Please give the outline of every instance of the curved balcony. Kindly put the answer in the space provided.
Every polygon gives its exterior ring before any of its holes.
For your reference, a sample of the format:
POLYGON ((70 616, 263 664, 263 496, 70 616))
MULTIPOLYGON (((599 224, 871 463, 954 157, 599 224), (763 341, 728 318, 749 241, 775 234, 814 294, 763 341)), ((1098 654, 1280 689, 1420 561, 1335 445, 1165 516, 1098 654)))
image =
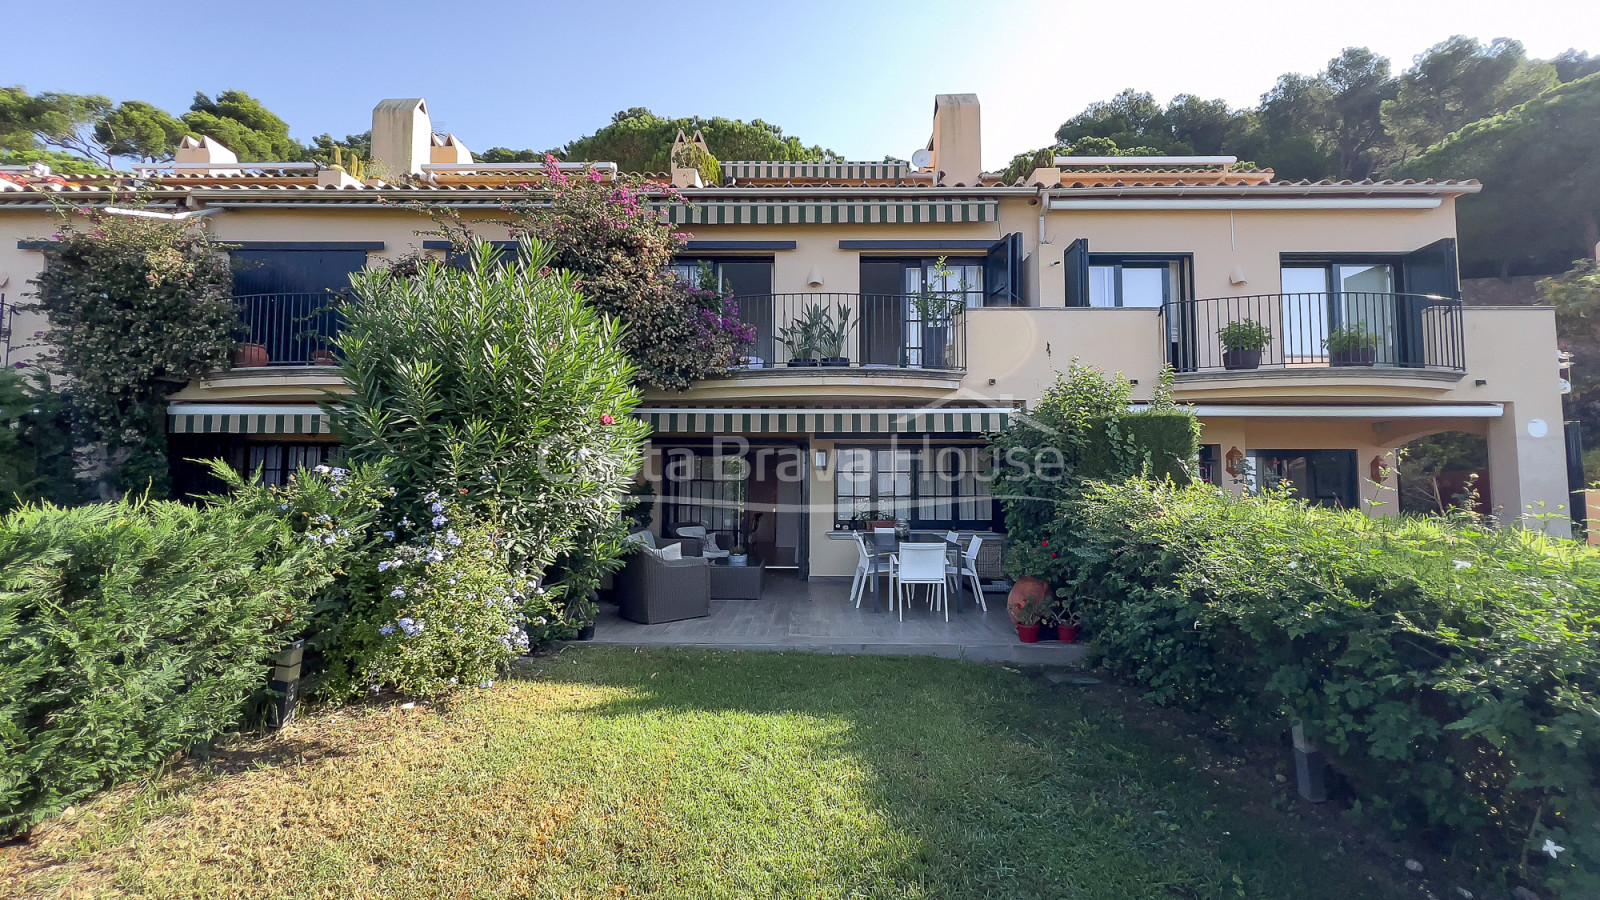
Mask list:
POLYGON ((1264 294, 1171 302, 1160 312, 1168 362, 1180 375, 1242 378, 1296 375, 1371 378, 1420 376, 1459 378, 1465 369, 1461 300, 1432 295, 1366 292, 1264 294), (1261 345, 1228 347, 1223 343, 1228 329, 1247 330, 1253 325, 1263 326, 1268 333, 1261 345))
POLYGON ((238 338, 242 351, 236 355, 235 368, 334 365, 330 339, 342 329, 343 318, 338 309, 343 294, 331 292, 315 293, 269 293, 234 296, 241 324, 238 338))
POLYGON ((745 363, 734 374, 837 376, 842 375, 905 375, 925 372, 945 377, 966 371, 966 300, 964 296, 797 292, 736 297, 739 318, 755 332, 745 363))

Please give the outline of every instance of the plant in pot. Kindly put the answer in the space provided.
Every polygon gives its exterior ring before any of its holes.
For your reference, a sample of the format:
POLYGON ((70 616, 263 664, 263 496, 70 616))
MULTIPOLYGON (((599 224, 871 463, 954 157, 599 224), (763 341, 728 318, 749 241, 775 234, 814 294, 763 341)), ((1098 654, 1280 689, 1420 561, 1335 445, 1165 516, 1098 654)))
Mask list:
POLYGON ((236 343, 231 360, 233 368, 263 367, 269 365, 270 359, 266 346, 259 343, 236 343))
POLYGON ((1059 641, 1063 643, 1076 643, 1081 622, 1081 612, 1074 608, 1070 600, 1063 599, 1058 602, 1054 617, 1059 641))
POLYGON ((1262 352, 1269 346, 1272 336, 1270 329, 1265 325, 1250 318, 1246 318, 1226 324, 1217 334, 1223 351, 1223 367, 1228 370, 1247 370, 1259 368, 1262 352))
POLYGON ((777 340, 789 350, 790 358, 785 365, 791 367, 815 367, 819 365, 814 345, 814 330, 807 327, 807 322, 802 319, 789 323, 778 331, 777 340))
POLYGON ((1041 579, 1025 575, 1014 584, 1007 598, 1007 610, 1016 626, 1019 639, 1022 643, 1035 643, 1039 641, 1041 627, 1050 610, 1050 589, 1041 579))
POLYGON ((855 514, 852 520, 859 530, 870 532, 878 528, 893 528, 896 524, 894 517, 890 514, 877 509, 868 509, 855 514))
POLYGON ((810 308, 819 312, 812 324, 813 330, 813 350, 821 355, 821 365, 825 367, 847 367, 850 362, 849 358, 843 355, 845 343, 850 331, 855 326, 850 322, 851 310, 846 307, 838 307, 836 318, 832 311, 820 304, 815 304, 810 308))
POLYGON ((1329 352, 1330 366, 1373 366, 1376 360, 1377 336, 1368 330, 1363 323, 1355 322, 1337 327, 1330 332, 1324 343, 1329 352))
POLYGON ((729 566, 744 567, 748 565, 748 555, 746 547, 742 544, 736 544, 730 551, 728 562, 729 566))

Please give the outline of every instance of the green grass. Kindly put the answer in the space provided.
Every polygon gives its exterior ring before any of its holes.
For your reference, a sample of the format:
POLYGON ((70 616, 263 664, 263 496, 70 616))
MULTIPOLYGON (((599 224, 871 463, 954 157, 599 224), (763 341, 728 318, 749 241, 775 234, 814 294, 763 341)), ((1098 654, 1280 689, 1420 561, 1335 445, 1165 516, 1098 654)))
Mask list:
POLYGON ((62 817, 27 845, 0 849, 0 891, 72 896, 339 897, 649 897, 1338 898, 1387 896, 1379 883, 1308 839, 1280 813, 1241 811, 1241 798, 1179 763, 1074 687, 1046 687, 1005 669, 926 659, 625 650, 593 647, 538 659, 529 671, 444 707, 381 705, 315 713, 281 737, 231 746, 205 771, 190 769, 112 793, 62 817))

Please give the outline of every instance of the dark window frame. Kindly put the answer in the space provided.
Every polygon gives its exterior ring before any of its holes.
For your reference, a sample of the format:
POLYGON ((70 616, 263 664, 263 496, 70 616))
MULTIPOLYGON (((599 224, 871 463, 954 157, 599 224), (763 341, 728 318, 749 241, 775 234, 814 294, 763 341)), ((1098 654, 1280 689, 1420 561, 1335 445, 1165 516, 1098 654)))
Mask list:
MULTIPOLYGON (((985 444, 950 441, 927 441, 909 445, 896 442, 860 442, 836 443, 834 447, 834 496, 833 501, 835 524, 848 527, 851 518, 840 501, 847 496, 853 508, 855 500, 864 498, 868 509, 886 510, 878 487, 881 478, 880 451, 902 452, 909 454, 908 465, 909 492, 905 498, 906 520, 910 528, 918 530, 945 530, 988 531, 995 527, 996 514, 1000 507, 992 493, 977 493, 978 482, 974 482, 972 494, 961 493, 958 482, 939 479, 953 488, 949 493, 923 494, 924 450, 937 454, 948 448, 961 451, 964 459, 969 452, 982 453, 988 450, 985 444), (846 453, 866 451, 870 464, 866 477, 867 493, 840 494, 843 481, 841 477, 846 453), (941 501, 949 502, 952 514, 949 518, 925 518, 922 514, 923 506, 941 501), (988 505, 988 516, 976 516, 981 507, 974 506, 975 518, 961 518, 957 512, 963 502, 988 505)), ((900 499, 898 494, 891 494, 895 502, 900 499)))

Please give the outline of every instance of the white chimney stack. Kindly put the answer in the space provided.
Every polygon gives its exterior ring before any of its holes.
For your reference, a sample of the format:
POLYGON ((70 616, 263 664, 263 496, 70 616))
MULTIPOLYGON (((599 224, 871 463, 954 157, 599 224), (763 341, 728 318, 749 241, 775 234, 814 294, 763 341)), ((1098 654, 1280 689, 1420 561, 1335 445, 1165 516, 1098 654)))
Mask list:
POLYGON ((371 152, 376 176, 383 178, 396 178, 408 175, 420 175, 424 164, 431 162, 432 125, 425 100, 421 98, 384 99, 373 109, 371 152))

